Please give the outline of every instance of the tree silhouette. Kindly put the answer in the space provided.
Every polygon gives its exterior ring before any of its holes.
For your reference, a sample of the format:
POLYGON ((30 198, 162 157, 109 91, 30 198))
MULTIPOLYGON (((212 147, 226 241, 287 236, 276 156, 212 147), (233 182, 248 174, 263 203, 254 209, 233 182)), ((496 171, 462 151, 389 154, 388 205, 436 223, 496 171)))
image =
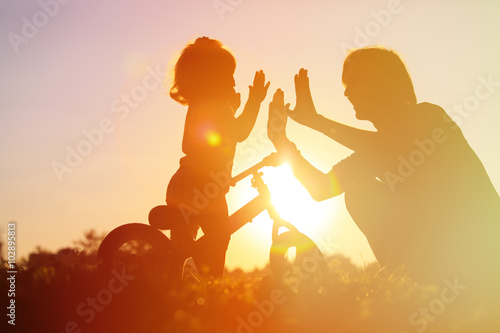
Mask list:
POLYGON ((91 229, 84 232, 83 239, 78 239, 80 240, 73 241, 73 244, 79 248, 82 251, 89 255, 95 255, 102 241, 105 237, 107 233, 105 232, 98 233, 95 229, 91 229))

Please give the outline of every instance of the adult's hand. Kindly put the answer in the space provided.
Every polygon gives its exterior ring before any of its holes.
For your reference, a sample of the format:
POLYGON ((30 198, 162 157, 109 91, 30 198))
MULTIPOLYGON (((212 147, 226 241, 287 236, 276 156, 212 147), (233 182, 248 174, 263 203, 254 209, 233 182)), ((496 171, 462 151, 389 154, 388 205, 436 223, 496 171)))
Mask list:
POLYGON ((284 102, 284 94, 281 89, 277 89, 269 106, 269 115, 267 127, 267 131, 269 139, 271 140, 276 148, 277 150, 284 143, 288 141, 286 134, 287 115, 287 111, 289 107, 289 104, 285 105, 284 102))
POLYGON ((296 95, 296 104, 294 110, 288 110, 288 115, 295 121, 305 126, 311 127, 319 115, 316 111, 312 98, 310 90, 309 81, 307 74, 307 69, 301 68, 294 78, 296 95))

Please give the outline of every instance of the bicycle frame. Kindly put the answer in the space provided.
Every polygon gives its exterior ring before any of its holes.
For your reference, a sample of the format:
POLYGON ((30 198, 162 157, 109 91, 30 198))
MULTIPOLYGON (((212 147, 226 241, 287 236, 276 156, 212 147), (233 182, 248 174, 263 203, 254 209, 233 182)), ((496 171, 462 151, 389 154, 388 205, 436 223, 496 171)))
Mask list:
MULTIPOLYGON (((120 256, 116 256, 122 245, 128 242, 138 240, 150 244, 151 248, 144 254, 132 258, 133 262, 137 261, 141 264, 132 265, 139 268, 144 263, 148 268, 151 263, 148 257, 160 255, 164 260, 155 259, 151 268, 151 274, 159 279, 163 279, 162 275, 155 273, 159 268, 166 274, 167 279, 177 279, 182 278, 183 267, 186 259, 190 257, 197 244, 205 235, 196 240, 191 239, 175 244, 161 231, 181 227, 183 222, 182 215, 178 209, 171 207, 165 211, 168 206, 163 205, 153 208, 150 212, 150 225, 139 223, 131 223, 119 226, 113 230, 105 237, 98 250, 98 259, 101 269, 110 270, 116 263, 120 266, 127 265, 127 261, 120 263, 120 256), (170 220, 161 228, 154 227, 152 222, 151 215, 155 216, 153 220, 170 220)), ((270 252, 270 266, 275 276, 282 277, 287 275, 288 265, 285 256, 287 249, 292 247, 301 248, 301 261, 312 259, 320 267, 317 273, 323 279, 322 285, 326 285, 327 270, 324 258, 317 246, 313 241, 288 222, 282 219, 272 203, 270 192, 262 177, 263 173, 259 170, 267 166, 277 166, 282 163, 277 153, 272 153, 260 162, 231 179, 231 187, 248 176, 252 175, 251 185, 258 190, 258 195, 235 212, 229 218, 229 226, 231 235, 266 209, 273 223, 272 234, 272 244, 270 252), (280 227, 285 227, 289 230, 278 234, 280 227)), ((306 276, 314 276, 310 271, 306 276)))
POLYGON ((297 231, 297 229, 290 223, 282 219, 276 209, 273 205, 271 199, 271 194, 269 189, 262 178, 263 174, 260 170, 264 167, 269 166, 275 167, 282 164, 277 153, 273 153, 266 157, 259 163, 253 166, 232 178, 231 182, 231 186, 235 186, 235 184, 250 175, 252 175, 252 187, 256 188, 258 192, 257 196, 234 213, 229 217, 230 229, 231 234, 235 232, 248 223, 255 217, 265 210, 266 210, 273 221, 272 240, 274 241, 278 234, 279 228, 284 226, 290 230, 297 231))
MULTIPOLYGON (((289 231, 300 232, 297 228, 285 220, 281 218, 273 204, 270 190, 262 178, 263 174, 260 169, 269 166, 275 167, 283 164, 278 153, 271 153, 260 162, 249 168, 231 179, 230 186, 234 187, 236 183, 251 175, 252 177, 251 182, 252 186, 258 190, 258 195, 229 216, 229 232, 233 234, 265 210, 267 211, 273 223, 271 238, 273 243, 277 240, 279 231, 281 227, 286 227, 289 231)), ((177 249, 181 258, 181 262, 183 262, 192 255, 192 252, 195 248, 198 241, 202 240, 205 236, 202 236, 198 239, 194 240, 190 239, 186 239, 185 243, 177 244, 177 249)), ((177 223, 184 223, 180 221, 177 223)))

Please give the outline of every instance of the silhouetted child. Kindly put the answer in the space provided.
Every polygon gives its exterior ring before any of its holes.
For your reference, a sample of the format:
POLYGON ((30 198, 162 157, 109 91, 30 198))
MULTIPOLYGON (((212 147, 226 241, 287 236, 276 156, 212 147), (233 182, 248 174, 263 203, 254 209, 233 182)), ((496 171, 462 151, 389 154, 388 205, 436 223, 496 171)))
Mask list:
POLYGON ((203 36, 185 47, 176 63, 174 82, 169 95, 176 101, 188 107, 185 123, 182 150, 185 155, 180 161, 180 167, 171 179, 167 191, 167 205, 178 206, 188 228, 184 230, 173 230, 171 234, 172 242, 194 241, 200 225, 205 236, 197 244, 193 259, 201 273, 206 276, 218 277, 222 276, 230 234, 228 227, 228 211, 225 195, 228 191, 236 143, 246 139, 254 126, 260 106, 267 93, 269 81, 266 85, 263 71, 256 72, 253 85, 249 87, 249 98, 240 116, 235 117, 235 111, 240 105, 240 94, 234 91, 235 82, 233 76, 236 65, 235 57, 218 41, 203 36))

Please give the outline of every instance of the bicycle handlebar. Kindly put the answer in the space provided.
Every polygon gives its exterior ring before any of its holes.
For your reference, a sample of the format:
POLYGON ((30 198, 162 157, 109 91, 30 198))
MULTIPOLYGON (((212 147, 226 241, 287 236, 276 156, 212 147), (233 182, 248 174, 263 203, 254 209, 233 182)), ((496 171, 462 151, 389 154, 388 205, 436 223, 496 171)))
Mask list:
POLYGON ((279 157, 278 153, 271 153, 271 154, 267 156, 260 162, 251 167, 237 175, 231 179, 230 186, 235 186, 236 183, 243 179, 252 174, 256 174, 260 169, 267 166, 271 166, 275 167, 280 165, 282 162, 279 157))

